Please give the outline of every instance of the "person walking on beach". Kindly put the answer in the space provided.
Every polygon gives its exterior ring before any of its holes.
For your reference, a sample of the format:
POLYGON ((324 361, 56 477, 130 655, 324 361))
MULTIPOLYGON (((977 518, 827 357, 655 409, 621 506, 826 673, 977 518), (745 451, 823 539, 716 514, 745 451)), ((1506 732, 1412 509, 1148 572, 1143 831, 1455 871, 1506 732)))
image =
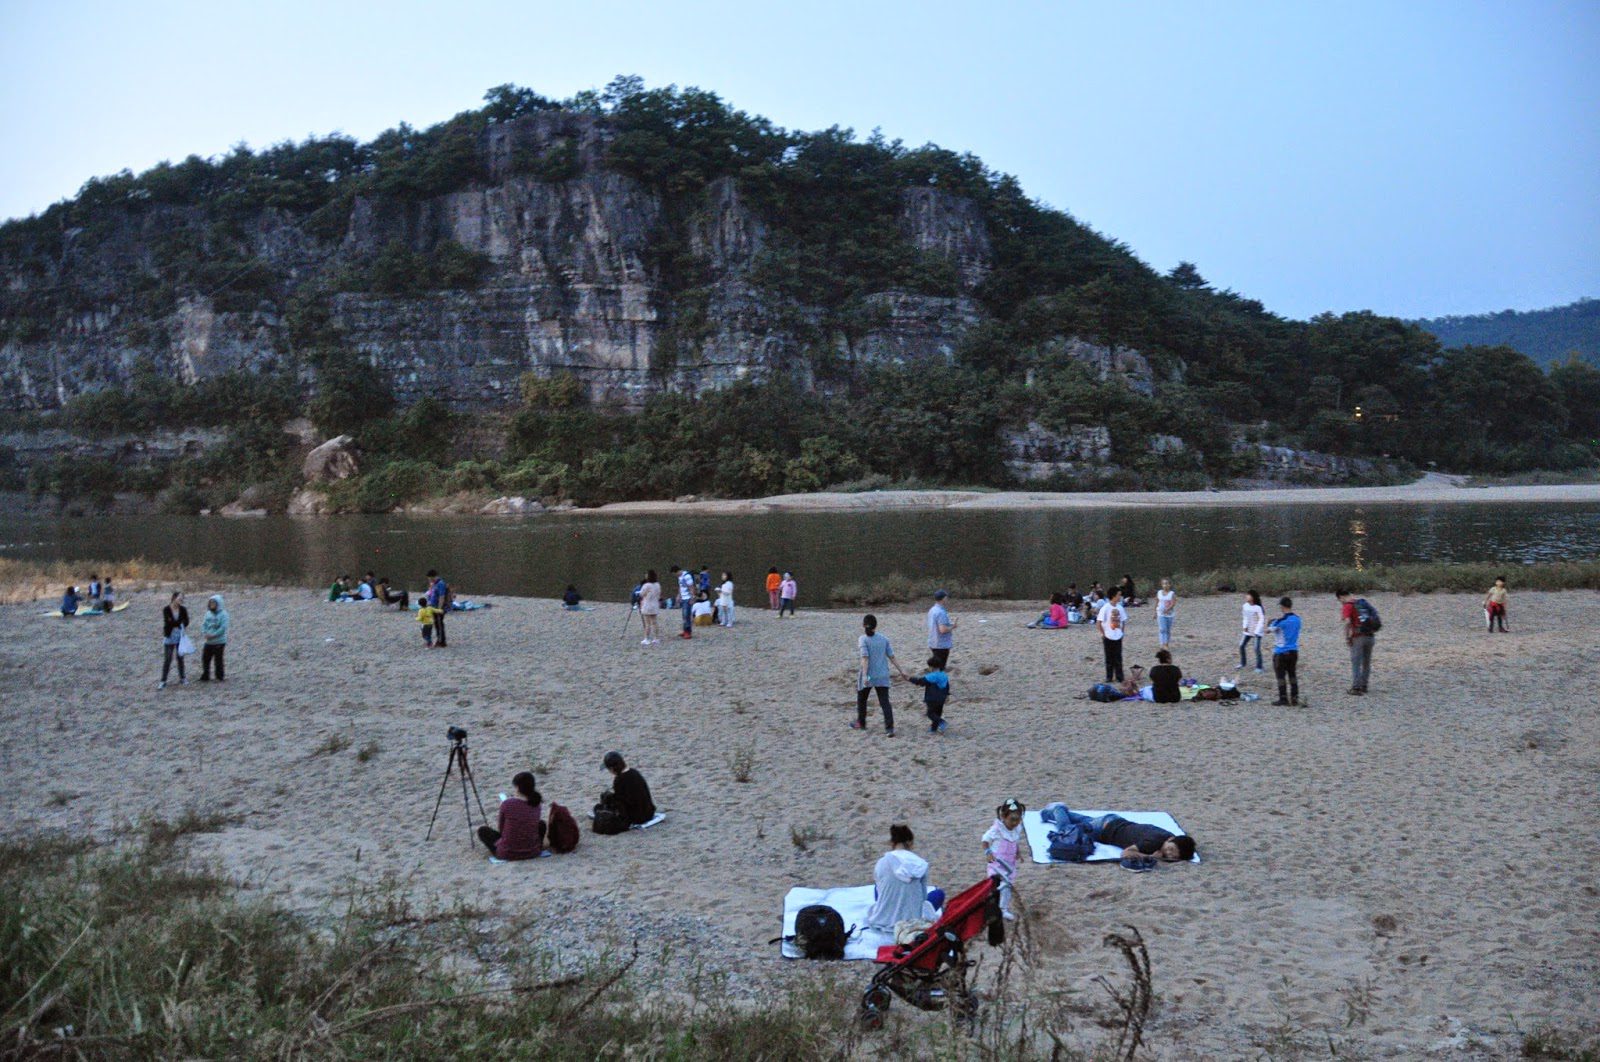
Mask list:
POLYGON ((183 592, 174 590, 167 606, 163 607, 163 659, 162 676, 157 689, 166 689, 172 663, 176 657, 180 685, 186 685, 185 667, 183 657, 179 650, 190 619, 188 612, 183 603, 183 592))
POLYGON ((1176 610, 1176 595, 1170 579, 1163 578, 1156 596, 1159 648, 1170 648, 1171 634, 1176 610))
POLYGON ((1341 622, 1349 648, 1352 673, 1352 686, 1347 692, 1351 695, 1364 695, 1368 690, 1375 635, 1380 623, 1375 610, 1364 598, 1357 598, 1347 589, 1338 589, 1335 596, 1341 604, 1341 622))
POLYGON ((1105 663, 1105 682, 1119 684, 1124 681, 1123 658, 1123 640, 1125 631, 1126 615, 1121 604, 1121 590, 1114 587, 1099 608, 1096 619, 1102 638, 1105 663))
POLYGON ((651 569, 646 574, 639 591, 639 608, 642 622, 644 637, 641 644, 646 646, 659 644, 659 619, 662 588, 655 570, 651 569))
POLYGON ((202 674, 200 681, 211 682, 211 672, 214 663, 218 682, 225 682, 225 666, 224 659, 230 627, 230 619, 221 594, 215 594, 208 599, 206 614, 202 618, 201 632, 203 640, 202 651, 202 674))
POLYGON ((1255 651, 1255 673, 1259 674, 1263 673, 1263 667, 1261 645, 1265 629, 1264 611, 1258 591, 1252 589, 1246 592, 1242 608, 1242 634, 1239 646, 1239 664, 1237 669, 1242 671, 1247 665, 1247 647, 1253 638, 1255 651))
POLYGON ((720 625, 730 629, 734 624, 734 585, 729 571, 722 571, 722 580, 718 592, 717 607, 720 625))
POLYGON ((435 610, 433 618, 434 642, 435 647, 447 648, 445 618, 452 602, 451 592, 446 582, 436 570, 430 569, 427 574, 428 584, 426 599, 429 605, 435 610))
POLYGON ((1285 596, 1279 599, 1281 614, 1268 625, 1275 635, 1275 644, 1273 650, 1274 671, 1278 688, 1278 699, 1274 702, 1274 706, 1299 706, 1297 673, 1298 655, 1298 644, 1302 623, 1301 618, 1293 612, 1293 600, 1285 596))
POLYGON ((769 598, 769 610, 778 610, 780 606, 780 587, 783 579, 776 566, 769 568, 765 583, 769 598))
POLYGON ((857 718, 851 725, 852 729, 865 730, 869 691, 875 691, 883 715, 886 737, 895 736, 893 713, 889 695, 891 665, 905 678, 910 679, 896 660, 888 638, 877 632, 877 618, 871 614, 863 616, 863 633, 858 639, 859 664, 857 698, 857 718))
POLYGON ((942 670, 947 667, 950 652, 953 647, 953 633, 956 627, 956 621, 952 619, 947 609, 948 592, 942 588, 934 592, 934 603, 927 614, 928 644, 930 655, 938 659, 938 667, 942 670))
POLYGON ((779 590, 779 613, 778 618, 782 618, 786 610, 792 619, 795 614, 795 603, 797 596, 797 583, 791 572, 785 572, 782 577, 779 590))
POLYGON ((1484 603, 1484 609, 1486 621, 1486 632, 1495 632, 1497 621, 1499 632, 1509 633, 1506 625, 1508 594, 1505 576, 1498 576, 1487 593, 1484 603))

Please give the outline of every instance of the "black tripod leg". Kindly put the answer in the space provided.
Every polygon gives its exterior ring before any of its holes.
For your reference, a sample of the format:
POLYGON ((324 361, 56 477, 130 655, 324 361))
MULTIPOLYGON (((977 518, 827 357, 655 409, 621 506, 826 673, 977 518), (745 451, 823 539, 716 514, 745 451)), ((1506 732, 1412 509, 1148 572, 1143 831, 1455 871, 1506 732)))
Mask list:
POLYGON ((437 818, 442 802, 443 797, 454 762, 455 755, 453 748, 442 779, 434 811, 430 823, 425 840, 431 840, 431 833, 437 818))
MULTIPOLYGON (((487 814, 476 784, 475 777, 470 768, 465 747, 463 748, 461 759, 462 774, 466 782, 470 784, 473 796, 476 800, 480 810, 480 814, 487 825, 487 814)), ((470 823, 470 808, 467 815, 470 823)))

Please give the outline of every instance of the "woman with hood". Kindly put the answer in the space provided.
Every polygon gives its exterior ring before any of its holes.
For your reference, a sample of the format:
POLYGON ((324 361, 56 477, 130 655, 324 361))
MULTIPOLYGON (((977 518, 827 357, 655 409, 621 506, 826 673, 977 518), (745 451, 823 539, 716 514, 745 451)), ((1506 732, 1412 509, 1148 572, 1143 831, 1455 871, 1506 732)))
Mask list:
POLYGON ((892 932, 899 921, 926 919, 927 911, 929 863, 912 850, 914 836, 908 825, 896 824, 890 828, 890 848, 878 862, 874 871, 876 899, 865 920, 866 928, 892 932))
POLYGON ((225 608, 222 595, 217 593, 209 598, 206 613, 202 619, 201 630, 203 641, 201 682, 210 682, 213 662, 215 662, 216 680, 220 682, 225 681, 224 657, 230 623, 229 615, 225 608))

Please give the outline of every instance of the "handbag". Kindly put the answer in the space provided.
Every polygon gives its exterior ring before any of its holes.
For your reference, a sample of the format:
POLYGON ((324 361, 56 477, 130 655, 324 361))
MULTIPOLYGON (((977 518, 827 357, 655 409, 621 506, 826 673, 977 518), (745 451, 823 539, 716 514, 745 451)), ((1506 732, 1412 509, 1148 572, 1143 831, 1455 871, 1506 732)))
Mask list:
POLYGON ((177 646, 177 654, 180 656, 186 656, 193 655, 195 651, 193 643, 185 631, 180 636, 177 646))

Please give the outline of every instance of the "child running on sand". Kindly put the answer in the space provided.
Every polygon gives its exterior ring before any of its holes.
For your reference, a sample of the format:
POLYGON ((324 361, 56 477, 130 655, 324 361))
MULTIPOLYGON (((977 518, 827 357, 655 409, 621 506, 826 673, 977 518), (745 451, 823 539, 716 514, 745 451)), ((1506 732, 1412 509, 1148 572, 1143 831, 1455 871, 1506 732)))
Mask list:
POLYGON ((1484 609, 1486 620, 1486 631, 1491 632, 1495 631, 1497 621, 1499 632, 1509 633, 1506 625, 1508 594, 1505 576, 1500 576, 1495 579, 1492 587, 1488 590, 1484 603, 1484 609))
POLYGON ((1012 797, 997 807, 995 821, 982 837, 983 849, 988 860, 987 869, 989 877, 1000 877, 999 898, 1003 917, 1008 920, 1016 920, 1011 908, 1014 876, 1019 863, 1018 855, 1023 837, 1022 818, 1026 806, 1012 797))
POLYGON ((434 608, 425 597, 419 606, 417 620, 421 627, 422 636, 426 646, 432 648, 434 644, 433 638, 435 617, 441 610, 434 608))

